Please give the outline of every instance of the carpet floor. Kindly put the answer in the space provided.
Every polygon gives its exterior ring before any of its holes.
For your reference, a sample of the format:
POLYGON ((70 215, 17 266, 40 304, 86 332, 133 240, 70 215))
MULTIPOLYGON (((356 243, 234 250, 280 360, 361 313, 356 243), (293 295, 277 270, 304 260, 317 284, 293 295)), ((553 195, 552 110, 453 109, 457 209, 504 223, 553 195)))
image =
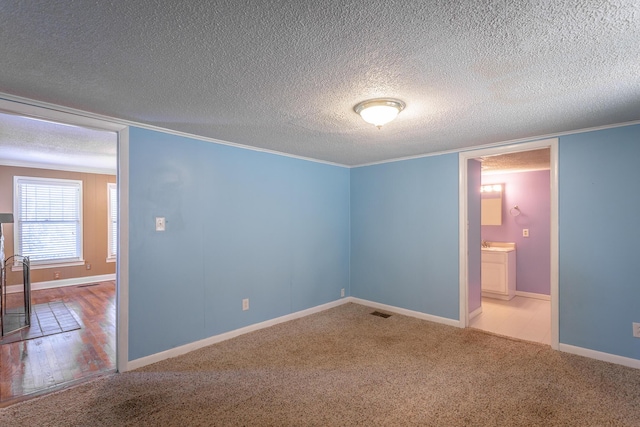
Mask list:
POLYGON ((395 314, 388 318, 371 315, 372 308, 350 303, 329 310, 251 333, 123 374, 116 374, 49 395, 0 409, 0 425, 79 426, 299 426, 368 425, 475 426, 640 426, 640 370, 620 366, 551 350, 548 346, 512 340, 477 331, 446 326, 395 314))

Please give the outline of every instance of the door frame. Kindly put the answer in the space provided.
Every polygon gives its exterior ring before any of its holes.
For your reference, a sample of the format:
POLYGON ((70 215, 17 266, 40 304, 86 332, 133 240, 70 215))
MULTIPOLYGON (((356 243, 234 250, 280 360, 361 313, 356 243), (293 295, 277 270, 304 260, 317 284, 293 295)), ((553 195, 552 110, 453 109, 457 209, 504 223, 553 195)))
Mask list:
POLYGON ((535 149, 550 148, 550 203, 551 207, 550 218, 550 296, 551 318, 551 347, 557 351, 559 347, 559 251, 558 224, 558 137, 544 140, 506 145, 467 151, 459 152, 459 290, 459 310, 460 327, 465 328, 469 326, 468 298, 468 192, 467 184, 468 170, 468 160, 480 157, 535 150, 535 149))
POLYGON ((118 213, 116 281, 116 368, 119 373, 127 370, 128 356, 128 283, 129 272, 128 235, 128 220, 129 214, 128 199, 129 177, 129 129, 127 124, 96 115, 55 105, 0 93, 0 111, 30 117, 89 128, 117 133, 117 169, 116 173, 118 190, 118 213))

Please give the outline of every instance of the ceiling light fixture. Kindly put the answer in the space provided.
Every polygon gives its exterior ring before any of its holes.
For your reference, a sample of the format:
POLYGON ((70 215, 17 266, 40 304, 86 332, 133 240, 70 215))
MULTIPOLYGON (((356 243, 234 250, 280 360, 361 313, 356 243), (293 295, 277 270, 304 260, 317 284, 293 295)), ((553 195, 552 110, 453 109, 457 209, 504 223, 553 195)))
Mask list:
POLYGON ((374 125, 380 129, 382 126, 396 118, 396 116, 405 108, 405 104, 402 100, 387 98, 378 98, 361 102, 354 107, 354 111, 361 116, 364 121, 374 125))

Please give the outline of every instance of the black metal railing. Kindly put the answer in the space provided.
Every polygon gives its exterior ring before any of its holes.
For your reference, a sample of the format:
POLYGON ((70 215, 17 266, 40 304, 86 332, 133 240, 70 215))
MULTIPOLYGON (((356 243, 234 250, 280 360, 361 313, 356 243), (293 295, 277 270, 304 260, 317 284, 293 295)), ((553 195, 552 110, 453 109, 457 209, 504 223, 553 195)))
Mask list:
POLYGON ((31 320, 31 294, 30 261, 28 256, 14 255, 1 262, 0 287, 0 337, 13 333, 30 326, 31 320), (15 292, 23 294, 22 302, 20 302, 21 298, 17 295, 13 295, 8 299, 7 273, 12 265, 22 268, 22 289, 15 292))

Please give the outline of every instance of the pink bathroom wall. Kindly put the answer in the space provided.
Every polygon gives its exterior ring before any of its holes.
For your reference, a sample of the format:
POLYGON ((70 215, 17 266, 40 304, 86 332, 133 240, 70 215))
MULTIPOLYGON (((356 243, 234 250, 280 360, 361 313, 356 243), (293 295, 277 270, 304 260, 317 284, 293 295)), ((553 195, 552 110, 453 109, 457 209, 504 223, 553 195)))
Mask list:
POLYGON ((482 175, 482 185, 501 183, 505 184, 503 198, 503 220, 501 226, 481 226, 482 239, 487 241, 516 242, 516 287, 517 291, 549 295, 550 291, 550 174, 549 170, 539 171, 491 175, 482 175), (512 216, 509 211, 516 205, 520 208, 520 215, 512 216), (523 237, 523 229, 529 229, 529 237, 523 237))

